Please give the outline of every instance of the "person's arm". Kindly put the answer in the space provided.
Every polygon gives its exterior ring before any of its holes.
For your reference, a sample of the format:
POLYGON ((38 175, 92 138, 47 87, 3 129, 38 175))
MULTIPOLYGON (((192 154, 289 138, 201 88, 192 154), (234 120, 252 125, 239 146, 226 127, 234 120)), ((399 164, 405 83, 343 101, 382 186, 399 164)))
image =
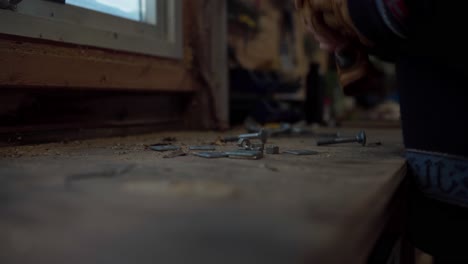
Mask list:
POLYGON ((374 44, 370 49, 370 53, 374 54, 386 60, 393 60, 404 47, 407 41, 408 35, 408 27, 409 11, 405 0, 348 0, 348 9, 350 17, 358 31, 367 38, 374 44))
POLYGON ((353 23, 359 32, 374 43, 369 52, 385 58, 394 58, 401 54, 409 53, 414 56, 431 56, 438 59, 443 63, 449 64, 454 66, 466 68, 465 64, 461 58, 467 59, 466 47, 467 43, 461 35, 465 31, 466 19, 465 5, 463 1, 450 2, 439 0, 347 0, 349 14, 353 23), (461 33, 453 34, 457 31, 461 33))
POLYGON ((376 46, 383 46, 392 47, 401 45, 408 37, 409 8, 405 0, 348 0, 348 9, 351 20, 360 33, 370 40, 376 46))

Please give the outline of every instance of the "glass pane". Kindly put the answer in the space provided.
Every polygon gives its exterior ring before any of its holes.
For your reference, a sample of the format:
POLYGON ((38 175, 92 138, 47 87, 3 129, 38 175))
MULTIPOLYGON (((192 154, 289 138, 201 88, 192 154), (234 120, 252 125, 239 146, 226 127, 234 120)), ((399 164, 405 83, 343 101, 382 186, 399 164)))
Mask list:
POLYGON ((156 24, 156 0, 66 0, 66 3, 77 6, 116 16, 121 17, 132 20, 137 21, 143 22, 151 24, 156 24))

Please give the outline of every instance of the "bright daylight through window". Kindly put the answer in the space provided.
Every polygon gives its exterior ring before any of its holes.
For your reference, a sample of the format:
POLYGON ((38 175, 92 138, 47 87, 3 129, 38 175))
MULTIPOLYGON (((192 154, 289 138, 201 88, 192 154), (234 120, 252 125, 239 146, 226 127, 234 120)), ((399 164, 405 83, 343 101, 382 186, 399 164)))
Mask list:
POLYGON ((181 58, 183 45, 182 38, 182 0, 46 0, 22 0, 15 11, 0 9, 0 15, 2 22, 0 26, 0 34, 8 34, 20 36, 38 38, 66 43, 82 45, 93 47, 112 49, 118 51, 134 52, 139 54, 163 56, 170 58, 181 58))
POLYGON ((146 23, 155 25, 157 20, 156 19, 156 0, 66 0, 66 3, 88 9, 132 20, 146 23))

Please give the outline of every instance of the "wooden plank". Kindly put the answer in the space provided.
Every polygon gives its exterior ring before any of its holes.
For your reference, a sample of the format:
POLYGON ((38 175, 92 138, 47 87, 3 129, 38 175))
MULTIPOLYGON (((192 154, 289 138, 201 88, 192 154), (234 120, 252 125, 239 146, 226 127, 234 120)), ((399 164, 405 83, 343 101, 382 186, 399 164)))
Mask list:
POLYGON ((112 89, 168 91, 194 91, 193 76, 187 66, 180 62, 146 56, 141 56, 107 51, 72 45, 57 45, 53 43, 37 43, 24 40, 0 39, 0 63, 7 66, 0 73, 0 85, 5 86, 19 86, 67 88, 112 89))
POLYGON ((63 89, 76 88, 96 90, 134 90, 184 92, 193 92, 197 90, 197 83, 196 73, 192 66, 191 36, 196 29, 192 27, 195 9, 190 8, 190 2, 185 2, 183 10, 183 17, 188 19, 183 20, 184 55, 182 60, 169 59, 132 53, 73 44, 0 34, 0 63, 7 66, 0 73, 0 87, 27 87, 42 88, 46 87, 63 89))
MULTIPOLYGON (((269 155, 258 161, 229 159, 209 160, 190 155, 172 159, 163 159, 164 154, 146 150, 145 145, 157 143, 167 136, 175 137, 177 145, 205 144, 215 140, 220 133, 168 132, 136 137, 118 138, 0 149, 0 215, 1 244, 0 259, 1 263, 95 263, 102 262, 123 263, 134 262, 137 258, 139 263, 312 263, 364 263, 374 242, 383 228, 388 217, 391 200, 405 174, 405 160, 401 157, 402 147, 400 131, 368 130, 369 142, 382 141, 383 147, 363 147, 357 144, 325 147, 316 147, 313 138, 274 138, 268 143, 279 145, 282 150, 294 148, 316 150, 321 154, 315 156, 269 155)), ((218 150, 236 149, 235 145, 217 146, 218 150)), ((352 134, 356 131, 345 130, 342 134, 352 134)))

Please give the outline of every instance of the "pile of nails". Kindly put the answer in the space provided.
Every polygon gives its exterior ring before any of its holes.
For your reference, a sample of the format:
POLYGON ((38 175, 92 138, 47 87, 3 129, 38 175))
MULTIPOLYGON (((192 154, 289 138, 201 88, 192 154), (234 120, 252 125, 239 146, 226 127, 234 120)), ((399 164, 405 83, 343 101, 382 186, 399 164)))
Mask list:
MULTIPOLYGON (((219 158, 250 159, 255 160, 262 159, 265 153, 269 155, 276 155, 280 154, 280 150, 279 146, 271 145, 266 146, 268 135, 266 131, 262 129, 258 133, 244 134, 236 136, 226 137, 221 140, 224 142, 237 142, 238 149, 224 152, 216 151, 216 147, 211 145, 205 146, 189 146, 189 151, 196 151, 193 155, 204 158, 210 158, 208 159, 219 158), (251 143, 254 141, 258 141, 258 143, 251 143)), ((324 146, 336 144, 351 143, 358 143, 364 146, 366 145, 366 135, 364 131, 361 131, 354 137, 345 138, 341 137, 336 137, 318 140, 317 142, 317 146, 324 146)), ((173 145, 154 145, 149 148, 156 151, 176 151, 181 152, 181 148, 173 145)), ((282 153, 296 155, 316 155, 320 152, 309 150, 300 149, 298 150, 287 150, 282 153)))

